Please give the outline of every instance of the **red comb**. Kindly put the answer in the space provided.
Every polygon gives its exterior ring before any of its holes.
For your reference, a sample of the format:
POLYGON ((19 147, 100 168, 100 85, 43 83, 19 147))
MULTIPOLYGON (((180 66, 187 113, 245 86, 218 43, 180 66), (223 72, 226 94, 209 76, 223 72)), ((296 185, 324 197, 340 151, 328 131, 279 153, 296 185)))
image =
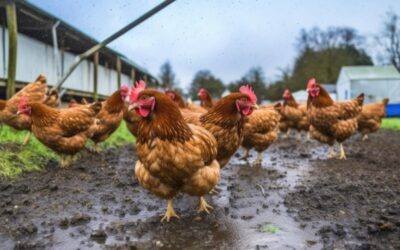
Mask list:
POLYGON ((291 91, 290 93, 289 89, 285 89, 283 96, 285 97, 286 96, 290 96, 291 95, 291 91))
POLYGON ((308 82, 307 87, 307 89, 310 89, 314 84, 315 86, 316 82, 315 78, 311 78, 308 82))
POLYGON ((128 92, 129 91, 129 87, 125 84, 122 84, 121 89, 124 91, 128 92))
POLYGON ((28 101, 28 97, 27 96, 23 96, 21 100, 18 105, 18 110, 23 110, 28 101))
POLYGON ((240 87, 239 90, 242 93, 248 95, 248 98, 249 96, 251 102, 254 104, 256 104, 257 100, 257 96, 256 95, 252 89, 249 85, 244 85, 240 87))
POLYGON ((134 103, 137 99, 141 91, 143 91, 146 87, 146 83, 142 80, 138 81, 140 82, 135 82, 137 83, 133 86, 131 86, 130 95, 129 93, 130 103, 134 103))

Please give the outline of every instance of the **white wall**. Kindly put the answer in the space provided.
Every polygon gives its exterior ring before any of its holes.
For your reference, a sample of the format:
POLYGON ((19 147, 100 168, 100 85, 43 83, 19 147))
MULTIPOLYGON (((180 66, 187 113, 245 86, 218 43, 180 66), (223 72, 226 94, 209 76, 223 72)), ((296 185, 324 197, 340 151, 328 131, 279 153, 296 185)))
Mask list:
POLYGON ((350 82, 349 78, 347 76, 344 72, 345 71, 341 70, 336 84, 336 94, 337 100, 344 100, 349 99, 351 95, 350 82), (347 92, 347 98, 346 95, 346 90, 347 92))
POLYGON ((392 79, 377 79, 373 80, 353 80, 351 85, 352 93, 351 98, 354 98, 363 92, 365 95, 364 103, 366 104, 379 101, 386 97, 390 98, 390 103, 400 103, 400 80, 398 79, 390 80, 392 79))
MULTIPOLYGON (((16 81, 30 82, 36 78, 41 73, 45 74, 50 85, 55 84, 58 78, 54 54, 53 47, 19 33, 18 35, 17 60, 17 68, 16 81)), ((62 86, 70 89, 89 92, 93 92, 93 62, 86 60, 79 65, 62 86)), ((98 93, 104 95, 111 95, 117 88, 117 74, 116 70, 107 69, 103 66, 99 64, 98 75, 98 93)), ((8 36, 7 29, 5 29, 5 55, 3 53, 2 25, 0 27, 0 78, 7 78, 8 46, 8 36), (5 74, 3 69, 4 65, 3 63, 4 57, 6 58, 6 69, 5 74)), ((66 52, 64 54, 64 72, 66 72, 71 64, 75 61, 76 55, 66 52)), ((123 84, 131 85, 132 82, 130 76, 122 73, 121 80, 123 84)), ((59 57, 61 60, 61 51, 59 51, 59 57)))

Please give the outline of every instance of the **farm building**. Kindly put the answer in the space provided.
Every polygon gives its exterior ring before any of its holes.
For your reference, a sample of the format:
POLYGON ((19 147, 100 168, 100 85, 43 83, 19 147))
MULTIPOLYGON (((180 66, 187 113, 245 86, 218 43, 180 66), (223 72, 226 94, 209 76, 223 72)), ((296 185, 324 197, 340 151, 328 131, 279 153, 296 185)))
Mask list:
MULTIPOLYGON (((98 42, 83 32, 41 9, 25 1, 16 1, 17 28, 18 32, 17 39, 16 89, 33 80, 41 73, 46 74, 49 85, 55 84, 74 62, 77 56, 97 44, 98 42)), ((134 80, 143 79, 152 82, 158 81, 147 70, 112 49, 105 47, 92 57, 83 61, 64 83, 64 96, 72 96, 89 97, 93 96, 95 78, 97 78, 97 91, 99 98, 104 98, 116 90, 121 83, 130 85, 134 80), (97 64, 97 72, 95 69, 97 64)), ((9 43, 6 16, 6 10, 4 6, 0 6, 0 98, 5 98, 5 88, 7 80, 9 43)))
POLYGON ((400 74, 394 66, 345 66, 347 67, 342 67, 336 84, 338 100, 347 100, 355 97, 361 93, 365 93, 365 99, 364 103, 366 104, 379 101, 388 96, 390 100, 387 110, 387 116, 400 116, 400 74))
MULTIPOLYGON (((306 102, 308 98, 308 92, 305 90, 299 90, 292 93, 293 96, 297 102, 306 102)), ((327 91, 332 99, 335 100, 337 100, 336 89, 336 85, 334 84, 327 84, 323 83, 325 84, 321 84, 327 91)))

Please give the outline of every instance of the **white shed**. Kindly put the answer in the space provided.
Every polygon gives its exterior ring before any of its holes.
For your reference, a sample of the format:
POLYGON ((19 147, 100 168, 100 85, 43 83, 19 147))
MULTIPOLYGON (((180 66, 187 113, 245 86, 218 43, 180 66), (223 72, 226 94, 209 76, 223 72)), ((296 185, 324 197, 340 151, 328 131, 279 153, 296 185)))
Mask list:
POLYGON ((373 102, 379 101, 388 96, 391 104, 400 103, 400 74, 394 66, 346 66, 341 68, 340 74, 336 84, 338 100, 346 100, 357 97, 361 93, 365 93, 365 99, 364 103, 367 104, 373 102))

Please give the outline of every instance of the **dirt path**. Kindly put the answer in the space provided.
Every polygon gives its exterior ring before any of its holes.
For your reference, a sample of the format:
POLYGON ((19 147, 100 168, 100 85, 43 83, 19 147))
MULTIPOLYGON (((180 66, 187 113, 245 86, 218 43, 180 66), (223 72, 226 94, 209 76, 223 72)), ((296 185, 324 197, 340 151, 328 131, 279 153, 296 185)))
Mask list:
POLYGON ((141 188, 132 176, 135 157, 132 146, 109 150, 98 155, 85 155, 68 170, 59 170, 55 162, 50 163, 45 172, 27 174, 12 182, 4 181, 0 184, 0 249, 193 249, 320 249, 324 247, 331 249, 333 245, 343 248, 350 245, 355 249, 375 249, 374 245, 389 249, 397 246, 400 232, 399 215, 400 190, 399 177, 400 133, 384 131, 372 136, 370 142, 350 141, 347 146, 349 158, 345 163, 335 160, 325 161, 325 148, 314 142, 299 143, 294 139, 281 140, 272 146, 266 154, 262 168, 253 167, 236 156, 224 170, 220 187, 222 191, 217 195, 205 197, 215 208, 211 214, 197 214, 195 198, 184 195, 178 197, 175 202, 175 208, 182 218, 168 223, 159 223, 159 215, 165 210, 165 203, 141 188))

